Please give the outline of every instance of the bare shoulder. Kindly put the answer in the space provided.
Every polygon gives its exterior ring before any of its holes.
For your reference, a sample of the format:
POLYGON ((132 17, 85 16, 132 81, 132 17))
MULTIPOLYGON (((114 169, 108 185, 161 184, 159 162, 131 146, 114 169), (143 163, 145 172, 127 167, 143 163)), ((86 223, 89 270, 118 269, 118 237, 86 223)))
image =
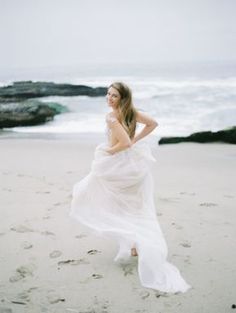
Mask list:
POLYGON ((139 123, 145 124, 148 125, 154 125, 154 123, 157 127, 158 124, 156 120, 150 115, 146 113, 139 111, 137 111, 136 121, 139 123))
POLYGON ((106 121, 108 125, 109 126, 111 127, 116 124, 119 123, 118 119, 114 113, 112 112, 111 112, 107 114, 106 117, 106 121))

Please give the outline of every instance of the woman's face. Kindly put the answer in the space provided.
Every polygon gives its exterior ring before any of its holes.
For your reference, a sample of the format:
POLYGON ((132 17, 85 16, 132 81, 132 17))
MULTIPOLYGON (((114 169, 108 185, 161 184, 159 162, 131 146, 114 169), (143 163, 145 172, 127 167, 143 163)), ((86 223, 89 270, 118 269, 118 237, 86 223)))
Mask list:
POLYGON ((108 106, 113 107, 111 108, 116 109, 118 106, 120 102, 121 98, 120 94, 119 93, 115 88, 111 87, 108 90, 106 97, 107 99, 108 106))

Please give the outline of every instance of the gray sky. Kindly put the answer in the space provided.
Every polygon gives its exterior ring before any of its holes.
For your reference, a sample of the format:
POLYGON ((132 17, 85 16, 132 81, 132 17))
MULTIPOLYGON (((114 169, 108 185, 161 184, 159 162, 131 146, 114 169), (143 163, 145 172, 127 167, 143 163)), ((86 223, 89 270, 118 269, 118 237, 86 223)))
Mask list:
POLYGON ((236 61, 236 0, 230 0, 102 0, 0 0, 0 68, 58 66, 68 66, 78 65, 82 62, 112 62, 116 63, 123 62, 153 63, 171 62, 231 61, 236 61))

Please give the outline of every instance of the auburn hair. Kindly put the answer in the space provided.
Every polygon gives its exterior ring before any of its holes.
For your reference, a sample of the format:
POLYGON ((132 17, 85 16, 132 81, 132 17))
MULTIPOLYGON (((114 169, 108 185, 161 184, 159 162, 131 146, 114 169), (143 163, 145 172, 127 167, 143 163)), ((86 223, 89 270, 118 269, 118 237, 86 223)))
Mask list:
POLYGON ((118 113, 118 118, 120 122, 127 132, 129 136, 131 139, 134 137, 136 128, 136 123, 137 111, 134 106, 133 103, 132 98, 132 94, 131 90, 125 83, 121 82, 113 82, 108 88, 108 89, 112 87, 118 91, 120 95, 121 99, 117 109, 118 113))

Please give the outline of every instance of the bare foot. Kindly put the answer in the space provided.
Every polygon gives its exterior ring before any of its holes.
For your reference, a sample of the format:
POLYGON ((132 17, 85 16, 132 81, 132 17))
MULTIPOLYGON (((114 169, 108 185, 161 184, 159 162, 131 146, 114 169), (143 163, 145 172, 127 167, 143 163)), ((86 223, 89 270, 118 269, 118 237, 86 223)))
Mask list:
POLYGON ((131 251, 131 255, 134 256, 138 256, 138 254, 136 248, 132 248, 131 251))

